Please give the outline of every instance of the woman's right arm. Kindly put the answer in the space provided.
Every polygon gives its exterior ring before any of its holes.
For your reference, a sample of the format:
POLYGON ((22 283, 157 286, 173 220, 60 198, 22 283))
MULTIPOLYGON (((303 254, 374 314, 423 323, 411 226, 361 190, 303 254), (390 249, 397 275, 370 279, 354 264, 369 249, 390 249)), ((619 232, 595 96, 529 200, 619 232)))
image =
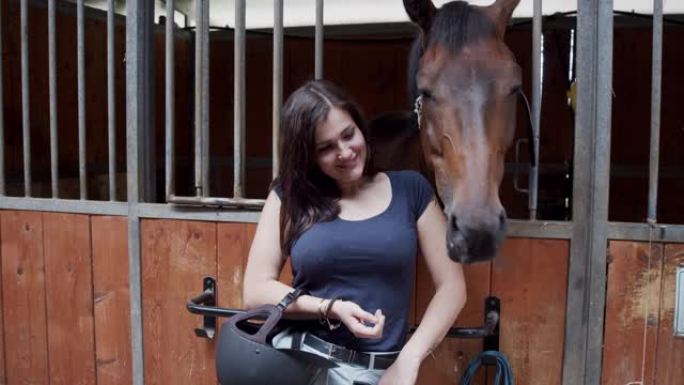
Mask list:
MULTIPOLYGON (((279 219, 281 202, 276 193, 272 190, 266 200, 249 253, 244 279, 243 294, 243 301, 246 308, 250 309, 265 304, 276 304, 294 288, 277 280, 287 257, 281 254, 280 243, 279 219)), ((376 338, 382 335, 385 318, 380 312, 373 314, 367 312, 354 303, 347 301, 335 301, 330 312, 330 318, 341 319, 353 334, 361 338, 376 338), (374 326, 365 325, 364 322, 371 322, 374 326)), ((319 298, 309 295, 302 295, 286 309, 285 313, 288 318, 305 319, 319 319, 319 306, 324 299, 319 298)))
MULTIPOLYGON (((249 309, 265 304, 277 304, 287 293, 291 292, 293 288, 279 281, 279 276, 286 259, 281 253, 280 244, 279 219, 281 202, 276 193, 272 190, 267 198, 259 220, 254 238, 251 245, 244 277, 243 300, 245 307, 249 309)), ((307 295, 299 297, 286 311, 289 318, 317 318, 320 299, 307 295)))

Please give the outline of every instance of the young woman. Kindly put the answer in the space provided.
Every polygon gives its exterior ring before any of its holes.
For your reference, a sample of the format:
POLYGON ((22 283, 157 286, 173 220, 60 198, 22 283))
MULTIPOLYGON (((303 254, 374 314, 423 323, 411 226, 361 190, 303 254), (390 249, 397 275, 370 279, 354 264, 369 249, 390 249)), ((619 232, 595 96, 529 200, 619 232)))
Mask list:
POLYGON ((328 357, 339 365, 315 380, 315 384, 339 385, 368 384, 392 385, 415 384, 421 362, 445 336, 464 304, 466 297, 462 267, 448 259, 445 241, 446 223, 431 186, 420 174, 411 171, 375 172, 368 148, 366 127, 359 109, 341 89, 326 81, 313 81, 302 86, 289 97, 283 108, 280 148, 280 173, 266 201, 250 251, 244 281, 244 303, 248 309, 267 303, 276 303, 294 288, 278 281, 283 264, 290 258, 294 276, 293 287, 306 290, 286 311, 288 318, 312 319, 304 331, 287 331, 275 337, 272 343, 277 347, 294 347, 328 357), (425 260, 436 289, 418 329, 408 338, 408 323, 418 247, 425 260))

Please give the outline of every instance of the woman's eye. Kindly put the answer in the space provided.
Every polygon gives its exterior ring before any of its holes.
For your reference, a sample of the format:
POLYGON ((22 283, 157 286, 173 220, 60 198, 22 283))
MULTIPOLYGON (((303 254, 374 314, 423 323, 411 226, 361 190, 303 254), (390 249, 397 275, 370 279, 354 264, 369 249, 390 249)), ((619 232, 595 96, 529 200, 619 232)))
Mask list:
POLYGON ((326 145, 328 146, 320 147, 318 148, 318 152, 321 153, 328 151, 331 147, 332 146, 326 145))

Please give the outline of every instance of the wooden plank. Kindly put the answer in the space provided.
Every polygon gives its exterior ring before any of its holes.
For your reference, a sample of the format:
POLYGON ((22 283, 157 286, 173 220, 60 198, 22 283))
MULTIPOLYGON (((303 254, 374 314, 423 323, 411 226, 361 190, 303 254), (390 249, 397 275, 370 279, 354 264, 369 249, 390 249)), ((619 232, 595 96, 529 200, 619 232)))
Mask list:
POLYGON ((604 343, 604 350, 602 376, 602 385, 623 385, 627 383, 642 381, 642 360, 644 365, 644 384, 654 384, 653 374, 658 326, 657 319, 658 315, 663 249, 661 245, 654 244, 649 251, 649 244, 626 241, 611 241, 609 245, 609 256, 604 343), (644 345, 646 349, 644 357, 644 345))
POLYGON ((231 308, 243 308, 242 293, 244 270, 247 257, 251 244, 256 226, 252 224, 238 223, 220 223, 217 230, 218 246, 218 292, 219 296, 218 301, 219 306, 231 308))
POLYGON ((217 228, 215 223, 167 220, 142 220, 141 227, 143 315, 143 341, 144 345, 145 385, 215 384, 214 342, 194 336, 194 329, 201 326, 202 318, 189 312, 185 308, 187 300, 202 292, 202 279, 206 276, 216 276, 217 268, 217 228))
POLYGON ((51 385, 91 385, 96 383, 93 313, 92 268, 89 216, 84 215, 54 213, 43 213, 45 256, 49 367, 51 385))
MULTIPOLYGON (((421 367, 418 380, 418 385, 449 384, 457 384, 471 359, 482 350, 482 340, 478 339, 467 340, 463 339, 446 338, 433 352, 433 356, 425 359, 421 367)), ((464 266, 468 299, 454 326, 469 327, 482 326, 484 317, 484 301, 490 291, 490 285, 491 263, 481 263, 464 266)), ((423 258, 419 257, 417 266, 416 279, 416 319, 421 319, 434 293, 434 287, 423 258)), ((483 370, 475 379, 473 385, 485 384, 483 370)))
MULTIPOLYGON (((2 287, 5 281, 3 278, 2 269, 4 264, 2 256, 3 254, 1 249, 4 244, 2 241, 2 212, 0 212, 0 384, 7 384, 6 360, 5 357, 5 327, 4 329, 5 310, 3 304, 3 293, 4 291, 2 287)), ((0 76, 2 76, 1 72, 0 76)))
POLYGON ((4 362, 7 384, 48 384, 48 355, 45 286, 45 268, 43 252, 43 226, 41 214, 37 212, 3 211, 0 215, 2 270, 2 306, 4 326, 4 345, 3 353, 7 352, 4 362))
POLYGON ((492 293, 501 300, 500 349, 509 359, 517 383, 529 385, 549 385, 561 383, 561 377, 567 291, 569 244, 564 240, 554 240, 511 238, 506 240, 493 266, 492 281, 492 293))
POLYGON ((93 264, 94 313, 95 323, 97 385, 109 385, 128 384, 132 383, 131 364, 130 300, 129 285, 127 218, 123 217, 99 216, 91 216, 91 224, 93 264))
POLYGON ((675 285, 675 274, 677 266, 684 266, 684 245, 680 244, 665 245, 660 310, 660 323, 657 352, 655 380, 654 384, 663 385, 680 385, 684 376, 684 338, 678 337, 674 337, 673 330, 674 321, 675 285))

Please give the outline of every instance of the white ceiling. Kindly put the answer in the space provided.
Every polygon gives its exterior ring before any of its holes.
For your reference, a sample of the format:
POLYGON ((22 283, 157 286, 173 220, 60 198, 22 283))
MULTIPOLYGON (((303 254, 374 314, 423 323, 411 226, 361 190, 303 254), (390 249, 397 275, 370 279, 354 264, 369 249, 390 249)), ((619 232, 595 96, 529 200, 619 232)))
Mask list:
MULTIPOLYGON (((325 0, 324 13, 324 20, 326 25, 404 22, 408 20, 401 0, 325 0)), ((315 0, 285 0, 284 21, 286 26, 309 26, 315 24, 315 0)), ((273 0, 247 0, 246 22, 248 28, 267 28, 273 25, 273 0)), ((210 0, 211 25, 234 25, 234 0, 210 0)), ((614 9, 622 11, 633 11, 639 13, 652 13, 653 5, 653 0, 614 0, 614 9)), ((543 0, 542 5, 542 13, 547 14, 558 12, 577 10, 577 3, 573 0, 543 0)), ((533 0, 522 0, 514 13, 514 17, 531 17, 533 13, 533 0)), ((665 13, 684 13, 684 0, 663 0, 665 13)), ((494 0, 471 0, 470 3, 477 5, 490 5, 494 0)), ((451 0, 434 0, 435 6, 439 6, 451 0)), ((193 0, 176 0, 187 3, 193 3, 193 0)))
MULTIPOLYGON (((363 24, 403 22, 409 21, 403 7, 402 0, 324 0, 324 21, 326 25, 363 24)), ((286 27, 310 26, 315 24, 315 0, 284 0, 284 21, 286 27)), ((246 18, 247 28, 269 28, 273 25, 274 0, 246 0, 246 18)), ((234 0, 210 0, 211 26, 232 26, 234 22, 234 0)), ((614 9, 617 10, 648 14, 652 13, 653 0, 614 0, 614 9)), ((544 14, 576 10, 577 6, 576 0, 542 0, 542 10, 544 14)), ((195 0, 176 0, 176 10, 188 16, 189 25, 194 25, 194 16, 195 0)), ((665 14, 684 14, 684 0, 663 0, 665 14)), ((514 13, 514 17, 531 17, 533 13, 533 0, 522 0, 514 13)), ((157 9, 156 16, 165 15, 165 0, 154 0, 157 9)), ((89 7, 106 8, 106 0, 86 0, 89 7)), ((494 0, 470 0, 469 2, 476 5, 490 5, 494 0)), ((117 10, 123 11, 126 1, 116 0, 117 10)), ((437 7, 451 0, 433 0, 437 7)), ((179 15, 174 19, 179 22, 179 15)))

